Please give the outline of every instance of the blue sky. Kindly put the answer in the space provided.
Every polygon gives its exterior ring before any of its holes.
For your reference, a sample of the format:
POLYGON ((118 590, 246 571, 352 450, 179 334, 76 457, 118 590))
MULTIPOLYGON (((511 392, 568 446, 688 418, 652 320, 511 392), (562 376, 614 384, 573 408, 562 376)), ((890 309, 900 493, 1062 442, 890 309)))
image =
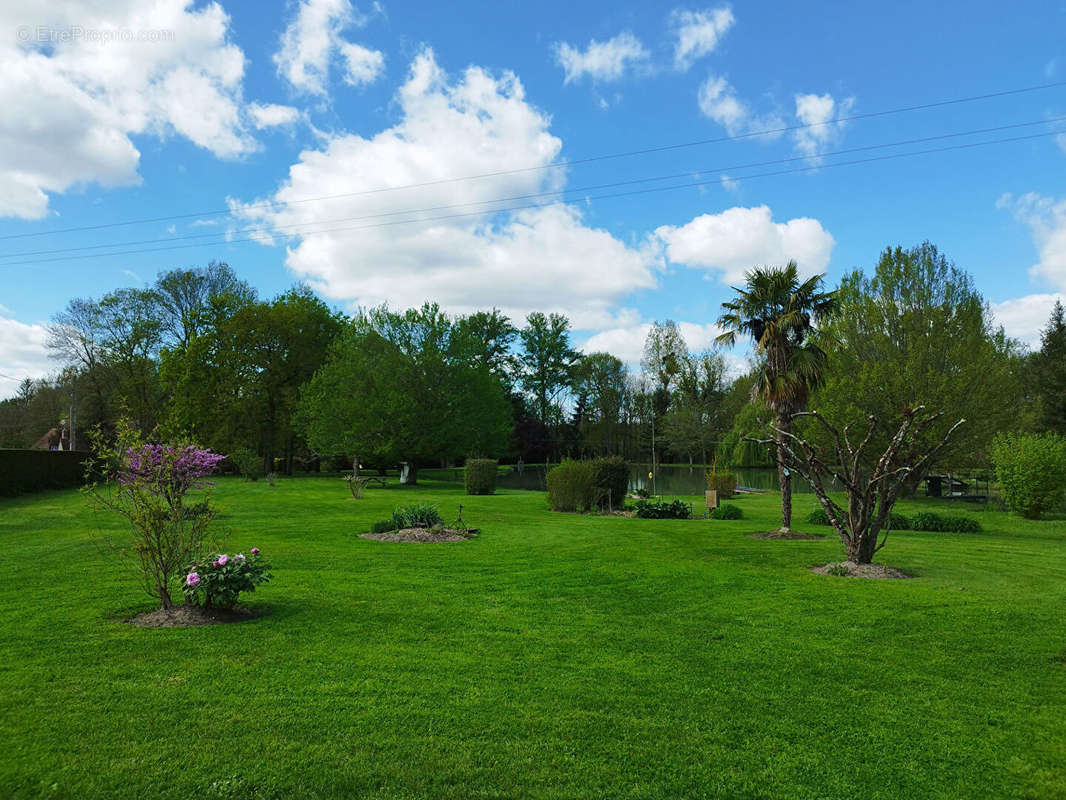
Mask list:
POLYGON ((746 266, 795 258, 807 272, 826 271, 832 283, 853 267, 871 267, 883 246, 931 240, 974 277, 1009 333, 1032 342, 1055 297, 1066 291, 1066 135, 834 168, 836 160, 1065 130, 1063 122, 837 157, 821 153, 1066 116, 1066 86, 902 114, 841 122, 840 118, 1066 80, 1066 5, 965 3, 790 4, 504 3, 192 2, 119 0, 100 13, 90 2, 3 10, 0 49, 0 237, 0 281, 0 374, 16 378, 47 373, 43 324, 71 298, 149 282, 159 270, 223 259, 268 296, 304 279, 339 309, 386 301, 398 307, 436 298, 456 312, 496 305, 517 317, 536 308, 569 314, 578 340, 634 360, 650 320, 678 319, 693 348, 709 343, 718 307, 746 266), (584 199, 610 190, 574 193, 571 203, 370 228, 374 221, 410 219, 419 208, 445 207, 421 217, 499 208, 490 200, 674 174, 711 184, 610 199, 584 199), (550 163, 728 136, 748 138, 553 169, 550 163), (98 245, 149 251, 69 260, 11 254, 98 245), (346 227, 274 243, 223 241, 238 238, 346 227), (308 198, 429 182, 432 186, 303 203, 308 198), (62 234, 58 230, 177 215, 183 218, 62 234), (448 179, 527 167, 536 169, 469 182, 448 179), (191 235, 215 234, 209 246, 188 247, 191 235), (804 125, 813 127, 753 138, 750 133, 804 125), (785 159, 790 162, 743 170, 738 165, 785 159), (785 168, 805 171, 766 177, 745 177, 785 168))

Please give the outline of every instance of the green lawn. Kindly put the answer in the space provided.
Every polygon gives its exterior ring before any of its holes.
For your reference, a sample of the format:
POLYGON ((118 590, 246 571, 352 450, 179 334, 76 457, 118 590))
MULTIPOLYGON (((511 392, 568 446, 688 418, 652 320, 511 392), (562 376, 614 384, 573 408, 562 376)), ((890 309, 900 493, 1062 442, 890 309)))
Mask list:
MULTIPOLYGON (((653 521, 554 514, 540 492, 467 499, 455 485, 376 489, 354 502, 341 480, 308 478, 249 484, 223 479, 215 492, 233 552, 258 546, 273 564, 274 580, 249 600, 268 614, 252 623, 181 629, 138 629, 120 620, 151 605, 130 573, 97 545, 98 532, 118 529, 113 521, 90 512, 77 491, 0 500, 0 797, 139 798, 919 798, 1066 798, 1066 521, 1029 522, 1000 513, 978 513, 984 534, 893 533, 882 559, 917 576, 909 581, 873 581, 813 575, 806 567, 840 559, 838 541, 756 541, 743 534, 775 527, 775 495, 742 498, 744 521, 653 521), (469 543, 428 545, 386 544, 358 538, 371 522, 409 499, 438 502, 449 519, 462 502, 466 519, 484 532, 469 543)), ((803 519, 814 499, 801 495, 796 518, 803 519)))

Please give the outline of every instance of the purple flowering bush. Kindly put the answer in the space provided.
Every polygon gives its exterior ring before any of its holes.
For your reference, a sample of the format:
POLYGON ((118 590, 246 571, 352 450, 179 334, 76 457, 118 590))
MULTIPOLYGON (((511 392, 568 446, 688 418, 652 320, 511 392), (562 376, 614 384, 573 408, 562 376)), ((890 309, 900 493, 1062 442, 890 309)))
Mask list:
POLYGON ((137 559, 146 592, 158 600, 164 610, 172 607, 170 590, 183 574, 183 568, 202 554, 213 514, 207 497, 190 506, 186 503, 190 492, 211 486, 204 478, 214 472, 222 456, 187 442, 149 443, 125 420, 119 420, 114 440, 109 440, 99 431, 92 436, 93 454, 87 465, 87 493, 98 507, 116 513, 128 522, 132 535, 131 540, 116 547, 122 554, 131 554, 137 559))
POLYGON ((262 558, 258 548, 252 548, 246 557, 242 552, 232 556, 224 553, 209 559, 195 562, 188 566, 182 589, 188 603, 206 608, 231 608, 237 603, 240 592, 253 592, 257 586, 270 580, 269 565, 262 558))

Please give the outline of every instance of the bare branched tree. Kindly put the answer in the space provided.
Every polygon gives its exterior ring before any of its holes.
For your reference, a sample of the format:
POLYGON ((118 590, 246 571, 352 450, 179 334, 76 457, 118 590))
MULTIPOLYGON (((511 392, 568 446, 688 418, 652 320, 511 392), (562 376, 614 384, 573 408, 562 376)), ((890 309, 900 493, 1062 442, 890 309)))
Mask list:
POLYGON ((859 564, 871 563, 873 557, 884 545, 888 535, 891 511, 901 489, 912 475, 919 474, 934 459, 965 420, 959 419, 933 447, 921 448, 922 435, 944 412, 925 413, 924 406, 904 410, 900 424, 885 450, 874 462, 866 452, 880 424, 874 416, 868 417, 868 427, 861 441, 855 446, 849 436, 850 424, 840 431, 817 412, 801 412, 790 415, 792 421, 806 417, 815 420, 827 434, 832 444, 827 448, 811 442, 791 430, 784 430, 773 424, 767 425, 775 437, 755 441, 779 447, 787 466, 801 475, 807 480, 845 546, 849 560, 859 564), (848 502, 846 512, 830 495, 828 486, 834 479, 844 491, 848 502))

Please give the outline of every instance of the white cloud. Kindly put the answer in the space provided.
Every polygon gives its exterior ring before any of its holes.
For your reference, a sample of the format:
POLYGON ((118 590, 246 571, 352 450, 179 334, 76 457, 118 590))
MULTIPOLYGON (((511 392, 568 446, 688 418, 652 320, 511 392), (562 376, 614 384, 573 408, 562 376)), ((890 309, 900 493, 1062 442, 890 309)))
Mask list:
POLYGON ((769 140, 778 139, 782 134, 778 129, 785 127, 786 123, 778 114, 772 113, 763 115, 755 113, 746 103, 739 99, 732 85, 725 79, 719 76, 710 76, 701 86, 698 92, 698 101, 701 112, 710 119, 725 128, 729 136, 738 136, 761 131, 776 131, 761 137, 769 140))
MULTIPOLYGON (((639 367, 643 354, 644 345, 652 325, 650 322, 635 322, 630 324, 615 326, 599 332, 588 338, 579 348, 583 353, 604 352, 612 354, 634 369, 639 367)), ((702 323, 678 322, 678 328, 689 351, 694 352, 715 349, 715 338, 723 331, 715 323, 702 323)), ((746 355, 737 350, 721 350, 729 376, 738 376, 745 373, 750 366, 746 355)))
POLYGON ((674 62, 677 69, 687 71, 695 61, 713 52, 722 38, 735 22, 735 18, 728 5, 717 8, 700 11, 676 10, 670 15, 670 22, 676 33, 678 40, 675 47, 674 62))
MULTIPOLYGON (((617 303, 632 291, 656 286, 655 271, 661 261, 656 248, 632 246, 584 223, 579 207, 553 205, 494 215, 493 203, 426 212, 420 218, 481 211, 466 217, 384 225, 412 217, 397 215, 316 226, 321 228, 360 227, 307 236, 288 248, 287 266, 331 298, 362 306, 386 302, 404 308, 433 298, 454 313, 495 306, 517 319, 534 309, 567 313, 579 329, 615 324, 617 303)), ((407 81, 396 93, 400 122, 368 139, 354 134, 333 135, 320 149, 304 151, 272 199, 281 206, 236 209, 243 217, 280 233, 290 226, 439 206, 455 206, 561 188, 566 180, 561 170, 532 170, 474 180, 447 181, 451 178, 552 163, 563 143, 549 132, 550 118, 526 102, 522 84, 511 72, 496 76, 474 66, 453 80, 440 69, 431 50, 425 50, 414 59, 407 81), (373 191, 320 203, 288 203, 303 197, 373 191), (374 192, 380 188, 448 181, 407 190, 374 192)))
POLYGON ((750 208, 734 207, 717 214, 704 214, 679 227, 665 225, 656 229, 655 234, 665 247, 668 260, 673 263, 718 272, 724 281, 731 283, 742 281, 745 273, 756 266, 782 265, 794 259, 803 274, 810 275, 824 272, 836 241, 815 218, 796 218, 783 223, 774 222, 770 208, 764 205, 750 208))
POLYGON ((348 27, 364 27, 369 19, 357 11, 348 0, 300 0, 295 16, 282 34, 279 51, 273 56, 279 74, 297 91, 320 96, 326 96, 331 63, 338 55, 345 63, 345 81, 352 85, 361 86, 372 82, 383 72, 384 56, 380 51, 374 51, 342 39, 340 34, 348 27))
POLYGON ((820 151, 840 140, 845 124, 838 119, 851 113, 855 100, 852 96, 838 101, 830 93, 822 95, 810 94, 795 94, 796 116, 800 123, 811 126, 794 131, 796 147, 799 152, 813 158, 820 151))
POLYGON ((241 115, 244 54, 229 39, 229 18, 216 2, 194 8, 191 0, 117 0, 107 3, 74 0, 63 3, 6 3, 0 11, 0 71, 0 211, 0 215, 36 219, 48 214, 48 195, 89 183, 113 187, 139 184, 139 152, 130 137, 138 134, 179 135, 220 157, 234 159, 258 147, 243 125, 241 115), (109 40, 104 37, 72 36, 79 29, 153 34, 137 41, 109 40), (16 30, 43 35, 44 41, 17 42, 16 30), (49 41, 49 31, 68 35, 69 41, 49 41))
POLYGON ((384 69, 384 55, 379 51, 371 50, 356 44, 345 42, 340 45, 340 50, 346 65, 346 69, 344 79, 349 85, 360 86, 373 82, 384 69))
POLYGON ((728 175, 723 173, 720 177, 720 181, 723 188, 730 192, 738 192, 740 188, 740 180, 732 178, 728 175))
POLYGON ((997 202, 998 207, 1011 209, 1017 219, 1030 228, 1039 256, 1039 261, 1029 269, 1030 279, 1066 292, 1066 199, 1056 199, 1031 192, 1016 198, 1009 194, 1003 195, 997 202))
POLYGON ((39 324, 27 324, 5 316, 0 316, 0 372, 8 378, 0 378, 0 399, 14 395, 18 388, 18 382, 26 378, 43 378, 55 370, 55 363, 49 359, 45 344, 47 336, 46 326, 39 324))
POLYGON ((620 79, 627 69, 648 59, 649 53, 640 41, 631 33, 626 31, 604 42, 592 40, 583 52, 567 43, 556 43, 555 48, 556 61, 565 70, 564 84, 568 84, 587 76, 594 81, 610 81, 620 79))
POLYGON ((294 107, 284 105, 251 103, 247 109, 257 129, 269 128, 290 125, 300 119, 300 112, 294 107))
POLYGON ((1033 294, 996 303, 991 303, 991 310, 998 324, 1003 326, 1008 336, 1021 340, 1035 350, 1039 349, 1041 334, 1048 322, 1054 305, 1056 301, 1066 304, 1066 294, 1033 294))

